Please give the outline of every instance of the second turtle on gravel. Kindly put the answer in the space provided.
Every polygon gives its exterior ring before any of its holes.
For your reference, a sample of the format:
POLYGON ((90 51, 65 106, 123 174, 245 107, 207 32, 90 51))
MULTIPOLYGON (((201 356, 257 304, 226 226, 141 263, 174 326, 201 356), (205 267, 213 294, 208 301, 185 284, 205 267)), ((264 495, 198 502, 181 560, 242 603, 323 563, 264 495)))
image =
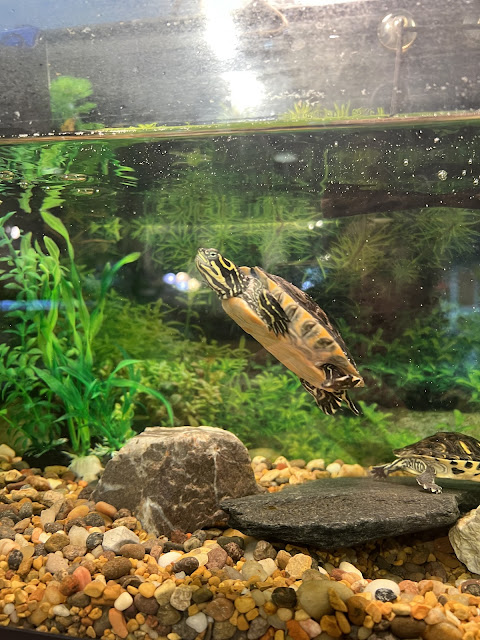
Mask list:
POLYGON ((378 478, 383 478, 397 470, 404 470, 417 476, 416 480, 421 487, 433 493, 442 493, 442 488, 434 482, 436 477, 472 480, 480 480, 480 442, 472 436, 453 432, 439 432, 416 443, 393 451, 397 458, 389 464, 373 467, 371 473, 378 478))

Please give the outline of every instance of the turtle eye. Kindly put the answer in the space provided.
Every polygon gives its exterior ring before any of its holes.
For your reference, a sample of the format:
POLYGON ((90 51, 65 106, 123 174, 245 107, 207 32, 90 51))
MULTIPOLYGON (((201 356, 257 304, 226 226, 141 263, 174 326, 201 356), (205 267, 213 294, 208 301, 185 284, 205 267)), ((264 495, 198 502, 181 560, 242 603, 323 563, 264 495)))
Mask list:
POLYGON ((213 249, 209 249, 205 250, 205 252, 206 257, 210 260, 215 260, 217 259, 219 254, 217 250, 213 249))

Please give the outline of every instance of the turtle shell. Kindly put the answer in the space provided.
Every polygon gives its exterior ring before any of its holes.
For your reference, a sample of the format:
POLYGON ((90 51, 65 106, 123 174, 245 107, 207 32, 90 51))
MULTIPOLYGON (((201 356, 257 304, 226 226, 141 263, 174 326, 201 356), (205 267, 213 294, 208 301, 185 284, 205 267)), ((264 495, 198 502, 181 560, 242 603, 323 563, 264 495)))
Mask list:
POLYGON ((323 310, 306 294, 290 283, 278 276, 270 274, 258 267, 240 267, 239 271, 243 276, 245 288, 241 296, 236 296, 222 301, 223 308, 245 331, 251 335, 281 362, 302 379, 316 387, 325 388, 329 386, 323 364, 333 365, 339 376, 349 376, 354 379, 354 383, 348 386, 363 386, 363 381, 337 330, 333 328, 323 310), (283 334, 275 334, 258 314, 258 298, 262 289, 267 290, 275 299, 288 317, 288 330, 283 334))
POLYGON ((411 456, 441 460, 463 460, 480 461, 480 442, 475 438, 471 436, 459 433, 449 432, 437 432, 437 433, 420 441, 399 449, 394 450, 394 454, 400 458, 410 457, 411 456))

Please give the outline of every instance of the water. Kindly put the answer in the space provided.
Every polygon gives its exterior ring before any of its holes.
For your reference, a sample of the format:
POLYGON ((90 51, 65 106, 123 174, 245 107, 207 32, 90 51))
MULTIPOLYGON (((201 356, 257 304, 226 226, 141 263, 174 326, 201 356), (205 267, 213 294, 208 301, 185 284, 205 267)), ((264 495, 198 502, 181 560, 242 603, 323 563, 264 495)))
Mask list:
POLYGON ((291 458, 322 458, 367 464, 391 460, 391 450, 443 429, 480 435, 479 198, 480 160, 478 156, 479 130, 476 122, 417 122, 402 126, 371 125, 177 137, 103 138, 8 143, 0 147, 1 215, 15 212, 5 223, 0 256, 16 251, 16 263, 1 261, 0 267, 13 277, 2 279, 0 377, 4 386, 2 440, 14 443, 18 450, 108 454, 147 425, 213 425, 234 431, 249 448, 268 447, 291 458), (366 385, 349 393, 363 413, 358 418, 347 410, 326 417, 292 374, 244 332, 224 312, 216 295, 206 287, 193 262, 198 247, 214 247, 239 266, 258 266, 295 284, 318 302, 341 333, 366 385), (45 234, 62 250, 59 257, 51 241, 42 242, 45 234), (66 236, 71 242, 70 261, 66 249, 66 236), (7 289, 8 281, 22 286, 7 289))

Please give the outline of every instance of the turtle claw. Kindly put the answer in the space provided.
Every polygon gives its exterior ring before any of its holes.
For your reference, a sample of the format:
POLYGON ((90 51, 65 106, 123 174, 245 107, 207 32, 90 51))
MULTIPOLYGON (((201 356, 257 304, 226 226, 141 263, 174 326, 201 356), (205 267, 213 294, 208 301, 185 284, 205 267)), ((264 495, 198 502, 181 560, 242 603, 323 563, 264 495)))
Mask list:
POLYGON ((428 469, 416 477, 417 482, 423 489, 432 493, 438 494, 442 492, 442 487, 441 487, 435 483, 435 474, 432 469, 428 469))
POLYGON ((378 479, 385 478, 387 477, 387 473, 385 471, 385 466, 384 465, 380 466, 372 467, 372 469, 370 469, 370 473, 374 478, 378 479))

